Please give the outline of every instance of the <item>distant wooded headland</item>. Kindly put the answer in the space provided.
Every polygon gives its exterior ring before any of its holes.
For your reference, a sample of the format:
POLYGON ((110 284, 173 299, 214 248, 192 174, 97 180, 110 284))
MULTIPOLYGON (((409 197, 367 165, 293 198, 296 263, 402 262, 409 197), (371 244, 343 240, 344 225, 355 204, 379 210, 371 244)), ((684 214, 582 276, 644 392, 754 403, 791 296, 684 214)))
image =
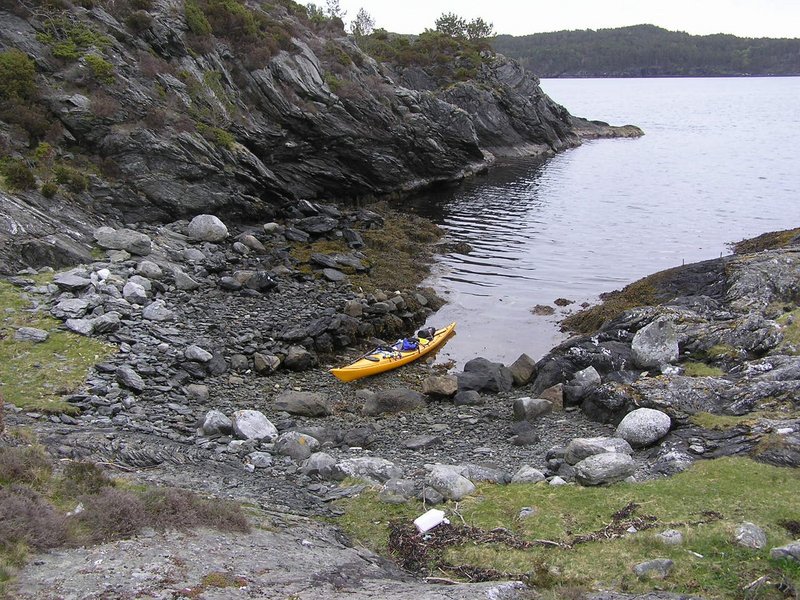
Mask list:
POLYGON ((637 25, 628 27, 610 29, 565 31, 519 36, 499 35, 491 42, 496 51, 521 61, 524 67, 545 78, 566 77, 627 77, 800 75, 800 39, 742 38, 725 34, 699 36, 667 30, 651 25, 637 25))

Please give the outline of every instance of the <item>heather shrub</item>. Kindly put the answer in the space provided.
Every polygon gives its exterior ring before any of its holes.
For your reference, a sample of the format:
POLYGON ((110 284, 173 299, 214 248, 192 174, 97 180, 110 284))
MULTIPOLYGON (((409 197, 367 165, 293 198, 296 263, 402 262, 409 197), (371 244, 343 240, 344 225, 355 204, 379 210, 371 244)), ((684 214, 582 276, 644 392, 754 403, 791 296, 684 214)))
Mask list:
POLYGON ((105 486, 98 494, 83 496, 81 500, 85 510, 78 515, 79 522, 83 525, 84 535, 92 542, 103 542, 132 536, 148 523, 144 503, 134 492, 120 490, 105 486))
POLYGON ((52 464, 49 458, 39 446, 28 446, 26 447, 8 447, 0 448, 0 484, 21 483, 33 483, 48 478, 52 471, 52 464))
POLYGON ((120 105, 118 101, 111 96, 101 91, 98 91, 91 95, 90 101, 92 112, 99 117, 104 118, 111 118, 119 111, 120 105))
POLYGON ((162 529, 176 528, 181 529, 204 526, 211 527, 225 531, 234 531, 247 532, 250 528, 246 517, 237 503, 211 498, 204 498, 191 492, 175 488, 158 488, 149 490, 144 494, 143 499, 152 526, 162 529))
POLYGON ((93 463, 83 462, 71 462, 66 465, 62 476, 61 487, 63 492, 70 497, 76 497, 89 494, 98 494, 106 488, 113 487, 115 483, 104 472, 101 467, 93 463))
POLYGON ((64 185, 71 191, 78 193, 88 189, 89 179, 86 175, 72 168, 65 165, 57 165, 54 170, 55 179, 57 183, 64 185))
POLYGON ((40 192, 43 196, 47 198, 53 198, 57 194, 58 190, 58 186, 55 182, 51 181, 47 181, 42 184, 40 192))
POLYGON ((152 25, 153 17, 143 10, 138 10, 126 16, 125 23, 133 32, 138 34, 148 29, 152 25))
POLYGON ((33 142, 37 141, 45 137, 47 133, 53 124, 43 109, 39 105, 12 101, 7 106, 0 114, 0 118, 8 123, 16 125, 26 132, 33 142))
POLYGON ((8 487, 0 487, 0 551, 8 551, 21 544, 36 550, 43 550, 60 546, 66 542, 68 533, 65 516, 59 512, 36 492, 28 487, 20 485, 13 485, 8 487))
POLYGON ((142 74, 149 78, 154 78, 161 73, 171 73, 173 70, 170 64, 165 60, 147 52, 140 52, 138 57, 139 59, 139 69, 142 74))

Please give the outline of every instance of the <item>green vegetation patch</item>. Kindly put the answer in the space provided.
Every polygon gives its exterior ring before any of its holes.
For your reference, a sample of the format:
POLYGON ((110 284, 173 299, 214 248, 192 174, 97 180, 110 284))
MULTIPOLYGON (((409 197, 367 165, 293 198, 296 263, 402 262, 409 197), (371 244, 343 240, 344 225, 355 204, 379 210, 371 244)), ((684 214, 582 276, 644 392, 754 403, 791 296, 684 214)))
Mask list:
POLYGON ((800 354, 800 307, 794 310, 786 313, 778 318, 777 322, 781 327, 781 331, 783 339, 777 351, 787 354, 796 355, 800 354))
MULTIPOLYGON (((434 529, 427 542, 419 536, 403 537, 413 519, 425 510, 418 502, 395 506, 378 503, 374 491, 340 502, 347 512, 337 521, 351 535, 370 547, 407 563, 409 556, 421 572, 477 580, 511 576, 524 578, 538 589, 615 589, 638 593, 658 587, 667 591, 698 594, 708 598, 741 598, 743 587, 764 575, 772 581, 800 585, 800 568, 785 561, 776 561, 769 558, 769 549, 795 539, 783 524, 799 520, 800 512, 796 499, 800 476, 796 470, 774 467, 739 457, 697 462, 692 468, 671 478, 600 488, 538 485, 480 485, 476 495, 444 508, 453 526, 434 529), (765 530, 769 541, 766 550, 746 549, 733 544, 734 529, 744 521, 754 522, 765 530), (657 557, 674 560, 673 573, 658 583, 635 578, 631 566, 657 557), (685 539, 681 546, 666 546, 655 535, 667 529, 678 529, 685 539), (522 507, 531 507, 531 517, 519 518, 522 507), (639 530, 633 535, 626 531, 632 526, 639 530)), ((763 598, 783 598, 776 587, 763 588, 763 598)))
POLYGON ((0 282, 0 365, 0 378, 4 400, 26 410, 50 413, 73 413, 76 408, 62 400, 62 396, 74 392, 85 380, 88 370, 95 364, 104 360, 114 352, 114 347, 98 340, 58 329, 61 322, 42 312, 30 309, 31 305, 19 289, 5 282, 0 282), (49 332, 49 339, 40 343, 18 341, 14 340, 14 334, 19 327, 35 327, 49 332))
POLYGON ((88 25, 79 21, 71 19, 66 16, 53 16, 45 21, 42 32, 37 33, 37 40, 49 46, 54 57, 70 60, 78 60, 90 47, 101 51, 112 43, 109 38, 97 32, 88 25))
POLYGON ((800 239, 800 228, 799 228, 766 233, 754 238, 743 240, 732 245, 734 253, 739 254, 745 254, 786 247, 793 243, 797 244, 800 239))
POLYGON ((92 74, 97 81, 104 83, 113 83, 115 79, 115 70, 113 65, 108 61, 102 57, 95 54, 87 54, 84 59, 92 74))
POLYGON ((701 362, 686 362, 681 365, 684 369, 685 375, 691 377, 720 377, 724 375, 724 371, 718 367, 708 365, 701 362))
POLYGON ((476 75, 483 60, 481 53, 489 48, 487 40, 453 36, 439 31, 427 30, 418 36, 414 37, 392 34, 383 29, 378 29, 370 35, 362 37, 359 44, 365 52, 377 60, 405 66, 417 66, 425 68, 427 72, 439 79, 439 86, 444 87, 455 82, 472 78, 476 75))
POLYGON ((36 73, 34 61, 23 52, 14 48, 0 52, 0 99, 8 101, 27 101, 35 99, 38 95, 36 84, 36 73))

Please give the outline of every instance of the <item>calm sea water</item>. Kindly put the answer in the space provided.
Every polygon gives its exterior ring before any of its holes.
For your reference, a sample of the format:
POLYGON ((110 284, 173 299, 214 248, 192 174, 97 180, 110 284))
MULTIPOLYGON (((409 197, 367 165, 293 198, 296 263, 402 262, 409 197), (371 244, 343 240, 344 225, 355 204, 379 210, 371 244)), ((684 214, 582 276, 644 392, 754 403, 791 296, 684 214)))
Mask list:
POLYGON ((641 277, 663 269, 729 253, 728 244, 769 231, 800 226, 800 161, 796 147, 800 138, 800 78, 721 78, 713 79, 619 79, 543 80, 544 91, 575 114, 616 124, 638 124, 647 135, 637 140, 597 140, 543 161, 515 160, 451 189, 416 199, 416 210, 440 223, 452 239, 469 243, 474 249, 470 254, 450 253, 439 257, 429 282, 450 302, 428 321, 435 326, 458 320, 458 333, 439 354, 438 361, 454 360, 460 365, 477 355, 509 364, 524 351, 537 359, 565 338, 556 322, 583 302, 595 302, 599 293, 620 288, 641 277), (531 310, 540 303, 557 309, 553 316, 535 316, 531 310), (553 304, 560 297, 576 302, 563 310, 553 304))

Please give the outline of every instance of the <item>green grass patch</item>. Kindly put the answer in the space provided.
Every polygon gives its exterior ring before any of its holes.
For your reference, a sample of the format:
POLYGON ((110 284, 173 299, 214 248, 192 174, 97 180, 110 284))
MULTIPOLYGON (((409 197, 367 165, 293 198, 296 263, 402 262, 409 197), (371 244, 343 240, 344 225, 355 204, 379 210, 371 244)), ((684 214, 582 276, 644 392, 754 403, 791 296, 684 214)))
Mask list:
POLYGON ((0 281, 0 377, 5 400, 25 410, 49 413, 71 413, 75 411, 73 406, 62 400, 62 396, 73 392, 84 382, 88 371, 94 364, 103 360, 114 352, 114 347, 101 341, 58 329, 60 322, 44 312, 31 310, 31 303, 18 288, 0 281), (49 332, 51 337, 41 343, 14 341, 14 331, 23 326, 39 328, 49 332))
MULTIPOLYGON (((479 485, 477 494, 445 509, 453 525, 464 523, 486 532, 502 527, 520 541, 549 540, 563 545, 559 547, 542 545, 519 549, 507 543, 470 541, 449 546, 436 558, 451 566, 459 565, 523 576, 540 590, 566 587, 587 590, 600 587, 640 593, 658 587, 666 591, 697 594, 709 598, 742 598, 742 588, 762 575, 800 585, 800 571, 795 566, 769 559, 769 548, 794 540, 782 523, 800 518, 800 506, 796 501, 800 483, 800 472, 771 466, 739 457, 697 462, 691 469, 672 478, 600 488, 538 485, 479 485), (767 550, 742 549, 733 543, 734 528, 743 521, 752 521, 766 530, 768 541, 767 550), (631 571, 632 565, 655 558, 671 558, 675 564, 673 572, 662 582, 639 581, 631 571), (656 534, 670 527, 682 531, 685 540, 682 546, 665 546, 656 539, 656 534), (594 535, 613 523, 621 526, 622 535, 594 535), (640 525, 637 534, 624 534, 627 524, 638 518, 640 525), (534 516, 521 520, 518 515, 523 507, 534 507, 534 516), (615 521, 615 513, 636 503, 631 513, 615 521), (579 542, 580 536, 589 536, 589 541, 579 542)), ((396 506, 378 504, 374 492, 340 502, 347 512, 338 522, 351 535, 369 547, 386 552, 389 522, 398 518, 408 523, 424 511, 419 502, 396 506)), ((774 588, 763 590, 762 598, 781 598, 782 594, 774 588)))
POLYGON ((691 377, 720 377, 724 375, 724 371, 718 367, 711 366, 701 362, 686 362, 681 365, 684 369, 685 375, 691 377))
POLYGON ((727 415, 720 415, 703 412, 691 415, 689 419, 691 423, 708 430, 716 430, 721 431, 731 429, 741 425, 747 425, 755 423, 758 419, 756 415, 750 414, 741 416, 727 415))

